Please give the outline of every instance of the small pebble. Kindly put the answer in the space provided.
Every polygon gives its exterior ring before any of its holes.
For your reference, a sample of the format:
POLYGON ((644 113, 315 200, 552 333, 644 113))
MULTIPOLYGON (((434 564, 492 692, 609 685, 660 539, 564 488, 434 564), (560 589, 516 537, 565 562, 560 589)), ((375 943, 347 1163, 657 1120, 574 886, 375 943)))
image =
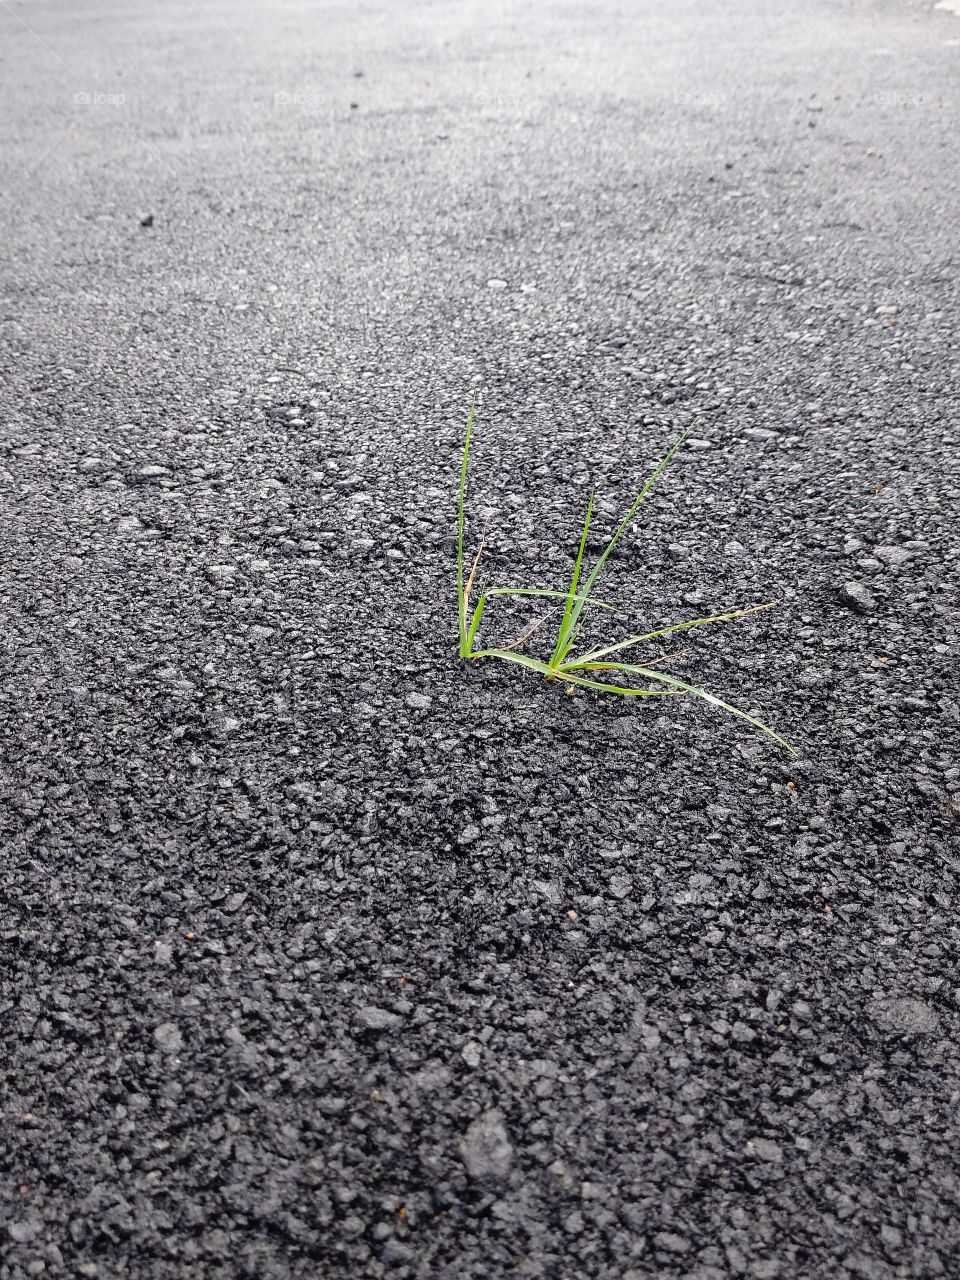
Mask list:
POLYGON ((769 1163, 780 1163, 783 1158, 782 1148, 776 1143, 766 1138, 754 1138, 748 1145, 748 1150, 763 1160, 769 1163))
POLYGON ((475 1041, 468 1041, 463 1047, 461 1051, 461 1056, 466 1064, 471 1068, 475 1068, 479 1066, 482 1055, 482 1049, 479 1043, 475 1041))
POLYGON ((762 428, 749 428, 743 433, 749 438, 762 441, 772 440, 777 438, 777 433, 768 429, 762 428))
POLYGON ((377 1031, 394 1029, 401 1025, 402 1019, 396 1014, 388 1010, 375 1006, 366 1006, 358 1010, 357 1020, 364 1028, 377 1031))
POLYGON ((618 875, 611 878, 609 887, 611 895, 616 899, 621 900, 627 897, 631 893, 633 883, 631 877, 624 875, 618 875))
POLYGON ((869 1004, 869 1013, 880 1026, 891 1032, 907 1035, 919 1035, 928 1034, 936 1030, 939 1024, 938 1014, 926 1003, 917 997, 878 997, 869 1004))
POLYGON ((877 559, 892 567, 898 567, 904 564, 912 558, 912 552, 899 546, 877 546, 874 550, 874 554, 877 559))
POLYGON ((513 1148, 500 1111, 490 1109, 471 1123, 460 1143, 461 1158, 470 1178, 476 1181, 504 1181, 509 1174, 513 1161, 513 1148))
POLYGON ((165 1022, 157 1026, 154 1031, 154 1041, 164 1053, 177 1054, 183 1047, 183 1038, 176 1024, 172 1022, 165 1022))
POLYGON ((862 584, 855 581, 844 583, 840 590, 839 595, 840 602, 857 612, 865 613, 872 612, 876 607, 876 600, 870 591, 862 584))
POLYGON ((38 1224, 32 1220, 23 1220, 10 1222, 7 1229, 10 1239, 16 1243, 27 1244, 35 1240, 38 1234, 38 1224))

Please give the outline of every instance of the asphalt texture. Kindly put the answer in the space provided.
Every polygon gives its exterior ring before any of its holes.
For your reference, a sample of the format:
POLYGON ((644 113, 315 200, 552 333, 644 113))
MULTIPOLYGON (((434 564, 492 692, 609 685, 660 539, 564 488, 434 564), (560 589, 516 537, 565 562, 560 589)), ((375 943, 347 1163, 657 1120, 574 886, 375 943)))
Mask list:
MULTIPOLYGON (((361 4, 11 1, 0 5, 4 283, 2 301, 3 878, 0 887, 0 1277, 244 1277, 872 1278, 960 1276, 958 613, 958 17, 924 3, 752 0, 361 4), (457 660, 453 589, 455 487, 467 402, 480 397, 469 495, 470 547, 485 532, 490 580, 549 585, 569 570, 587 490, 598 487, 597 546, 666 447, 684 430, 691 438, 608 566, 604 594, 625 611, 598 624, 598 639, 772 599, 777 609, 670 644, 668 669, 762 716, 799 746, 795 760, 743 723, 695 702, 646 703, 563 691, 529 672, 457 660)), ((483 634, 504 643, 537 611, 500 605, 483 634)))

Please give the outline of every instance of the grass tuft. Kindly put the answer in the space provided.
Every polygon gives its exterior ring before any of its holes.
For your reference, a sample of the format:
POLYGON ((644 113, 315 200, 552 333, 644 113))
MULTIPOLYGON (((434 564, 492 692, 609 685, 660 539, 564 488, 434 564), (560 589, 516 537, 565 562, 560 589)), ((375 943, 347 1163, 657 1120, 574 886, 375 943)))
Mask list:
POLYGON ((457 574, 459 653, 466 660, 497 659, 509 662, 565 684, 569 693, 576 687, 623 696, 654 698, 692 696, 741 719, 763 732, 792 754, 797 754, 789 742, 754 716, 700 688, 650 667, 666 659, 657 657, 648 665, 606 660, 612 655, 684 629, 742 618, 774 606, 772 602, 679 623, 576 654, 572 653, 581 634, 583 611, 590 606, 611 611, 611 607, 593 598, 593 590, 608 558, 629 527, 641 505, 681 447, 685 437, 679 438, 662 458, 630 506, 580 588, 595 496, 590 493, 571 579, 566 590, 542 588, 498 587, 482 590, 471 613, 471 599, 484 546, 481 539, 468 574, 464 575, 465 504, 469 454, 476 405, 471 399, 460 474, 458 513, 457 574), (547 598, 565 601, 549 661, 517 651, 547 624, 549 614, 530 625, 511 645, 497 648, 474 648, 487 603, 497 596, 547 598), (635 677, 666 688, 635 687, 635 677), (611 683, 613 675, 629 677, 631 684, 611 683), (595 673, 612 673, 611 677, 596 678, 595 673))

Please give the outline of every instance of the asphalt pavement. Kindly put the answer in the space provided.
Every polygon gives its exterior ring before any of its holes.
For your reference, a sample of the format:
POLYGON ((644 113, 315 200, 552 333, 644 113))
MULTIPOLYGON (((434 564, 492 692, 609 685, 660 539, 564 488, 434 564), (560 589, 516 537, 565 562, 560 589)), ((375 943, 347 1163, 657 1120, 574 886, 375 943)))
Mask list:
MULTIPOLYGON (((920 1278, 960 1275, 958 590, 960 15, 920 0, 538 0, 317 3, 4 0, 0 7, 2 297, 0 301, 0 840, 0 1280, 32 1276, 633 1280, 920 1278), (724 711, 684 697, 655 702, 563 689, 519 667, 457 659, 454 584, 456 481, 469 398, 478 402, 467 505, 469 554, 483 535, 488 581, 554 586, 570 571, 588 491, 597 488, 592 555, 672 440, 688 439, 606 567, 602 596, 622 611, 591 619, 595 642, 771 600, 776 608, 650 646, 660 668, 762 718, 798 748, 795 757, 724 711)), ((487 612, 483 642, 507 644, 539 611, 500 600, 487 612)))

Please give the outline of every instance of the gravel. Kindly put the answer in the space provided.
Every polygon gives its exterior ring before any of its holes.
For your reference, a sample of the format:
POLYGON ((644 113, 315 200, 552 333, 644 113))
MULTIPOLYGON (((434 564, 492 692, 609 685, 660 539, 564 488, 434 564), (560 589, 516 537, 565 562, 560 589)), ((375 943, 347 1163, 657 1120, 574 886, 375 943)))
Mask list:
POLYGON ((857 581, 845 582, 840 592, 840 601, 858 612, 865 613, 873 612, 877 606, 876 598, 865 585, 857 581))
POLYGON ((462 1160, 469 1177, 476 1182, 500 1183, 506 1180, 512 1167, 514 1152, 500 1110, 490 1110, 477 1118, 470 1124, 460 1144, 462 1160))
MULTIPOLYGON (((957 451, 956 18, 911 1, 697 3, 376 6, 144 5, 108 0, 93 24, 61 3, 0 8, 5 67, 3 379, 0 478, 3 626, 0 965, 0 1277, 532 1278, 951 1277, 960 1249, 958 938, 957 451), (799 745, 797 760, 711 707, 569 696, 527 672, 458 662, 453 612, 454 496, 467 403, 480 398, 469 497, 470 549, 484 533, 489 582, 553 583, 567 571, 589 488, 600 540, 671 440, 690 438, 609 564, 604 594, 624 612, 596 623, 604 636, 774 599, 777 608, 683 638, 668 668, 754 711, 799 745)), ((538 611, 498 601, 483 635, 509 643, 538 611)))

